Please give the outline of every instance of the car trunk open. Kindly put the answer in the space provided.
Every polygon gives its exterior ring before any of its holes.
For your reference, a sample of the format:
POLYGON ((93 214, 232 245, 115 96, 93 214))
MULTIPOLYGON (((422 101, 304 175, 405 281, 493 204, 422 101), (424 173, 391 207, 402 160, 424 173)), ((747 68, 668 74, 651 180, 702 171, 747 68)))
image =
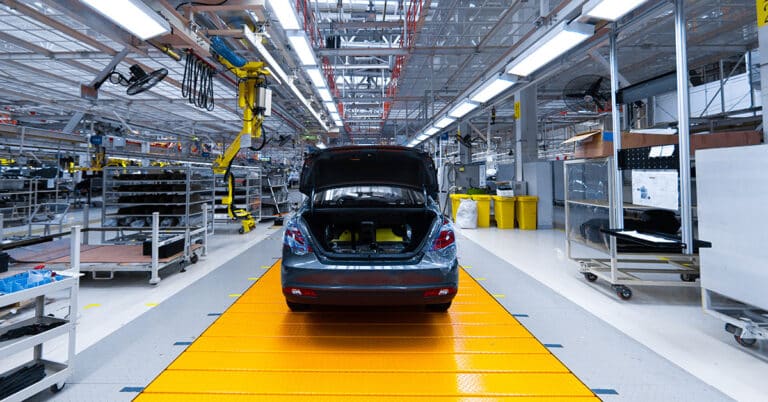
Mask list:
POLYGON ((420 247, 431 231, 437 217, 434 212, 424 207, 402 208, 330 207, 332 208, 318 208, 303 213, 302 217, 320 251, 330 257, 340 259, 354 259, 375 256, 379 258, 410 258, 420 247))
POLYGON ((436 170, 432 158, 425 152, 406 147, 385 146, 357 147, 340 147, 324 150, 311 155, 305 160, 300 179, 300 191, 308 196, 330 188, 359 185, 388 185, 411 189, 420 192, 425 192, 435 200, 438 192, 436 170))

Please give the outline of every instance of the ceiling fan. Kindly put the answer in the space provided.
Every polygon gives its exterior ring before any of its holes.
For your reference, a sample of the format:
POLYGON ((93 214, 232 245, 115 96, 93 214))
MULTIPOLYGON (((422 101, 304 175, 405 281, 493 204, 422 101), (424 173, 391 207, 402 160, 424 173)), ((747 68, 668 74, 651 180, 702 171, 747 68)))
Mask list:
POLYGON ((121 85, 127 87, 126 93, 131 96, 139 94, 148 90, 156 85, 168 75, 168 70, 163 68, 147 73, 140 65, 136 64, 129 68, 131 76, 127 77, 114 69, 98 81, 91 85, 81 84, 81 97, 91 100, 96 100, 98 96, 98 90, 103 83, 108 79, 112 84, 121 85))
POLYGON ((567 108, 573 112, 580 113, 588 112, 593 113, 598 113, 610 110, 610 101, 611 97, 610 86, 610 80, 605 77, 597 75, 582 75, 570 81, 565 87, 563 91, 563 99, 567 108))
POLYGON ((131 75, 128 78, 116 71, 111 72, 108 76, 109 80, 112 84, 118 84, 127 87, 126 93, 131 96, 139 94, 148 90, 156 85, 168 75, 168 70, 163 68, 147 73, 138 65, 136 64, 129 67, 131 75))

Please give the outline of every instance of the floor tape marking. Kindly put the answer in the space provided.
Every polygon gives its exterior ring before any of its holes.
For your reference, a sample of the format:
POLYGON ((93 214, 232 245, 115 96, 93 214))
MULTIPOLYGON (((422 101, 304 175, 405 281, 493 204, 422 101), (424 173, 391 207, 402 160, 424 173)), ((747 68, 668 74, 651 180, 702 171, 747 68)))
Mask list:
POLYGON ((126 386, 121 389, 120 392, 142 392, 144 389, 144 387, 130 387, 126 386))
POLYGON ((551 348, 562 348, 564 347, 560 344, 556 344, 552 343, 554 344, 543 344, 544 347, 551 348))
POLYGON ((90 303, 92 304, 88 304, 83 307, 85 310, 97 307, 99 307, 102 305, 95 303, 90 303))
POLYGON ((613 389, 598 389, 594 388, 596 389, 591 389, 592 392, 598 395, 619 395, 617 391, 613 389))
POLYGON ((179 341, 174 343, 174 346, 185 346, 190 345, 193 343, 190 341, 179 341))

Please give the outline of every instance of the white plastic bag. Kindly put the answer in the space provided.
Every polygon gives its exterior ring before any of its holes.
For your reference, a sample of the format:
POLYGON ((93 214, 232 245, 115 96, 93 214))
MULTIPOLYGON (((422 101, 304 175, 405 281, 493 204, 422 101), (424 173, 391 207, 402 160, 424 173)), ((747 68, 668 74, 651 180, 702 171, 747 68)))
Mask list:
POLYGON ((469 199, 462 199, 458 208, 456 214, 456 223, 458 227, 472 229, 477 228, 477 202, 473 200, 469 199))

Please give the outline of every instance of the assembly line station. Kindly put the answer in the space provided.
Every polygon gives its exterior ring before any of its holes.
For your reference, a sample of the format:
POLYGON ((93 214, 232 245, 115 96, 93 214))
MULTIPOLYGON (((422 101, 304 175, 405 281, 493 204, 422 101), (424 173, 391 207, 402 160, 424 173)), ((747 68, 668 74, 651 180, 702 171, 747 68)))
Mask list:
MULTIPOLYGON (((768 294, 766 217, 768 153, 762 104, 768 95, 768 1, 754 0, 0 0, 0 401, 286 401, 290 400, 425 401, 762 401, 768 399, 768 294), (458 293, 441 311, 420 306, 303 306, 289 303, 281 279, 285 252, 304 240, 293 228, 301 204, 315 206, 302 165, 309 155, 350 146, 418 149, 435 162, 438 206, 458 255, 458 293)), ((363 234, 331 235, 333 247, 363 234)), ((406 233, 387 232, 391 241, 411 237, 411 225, 406 233)))

